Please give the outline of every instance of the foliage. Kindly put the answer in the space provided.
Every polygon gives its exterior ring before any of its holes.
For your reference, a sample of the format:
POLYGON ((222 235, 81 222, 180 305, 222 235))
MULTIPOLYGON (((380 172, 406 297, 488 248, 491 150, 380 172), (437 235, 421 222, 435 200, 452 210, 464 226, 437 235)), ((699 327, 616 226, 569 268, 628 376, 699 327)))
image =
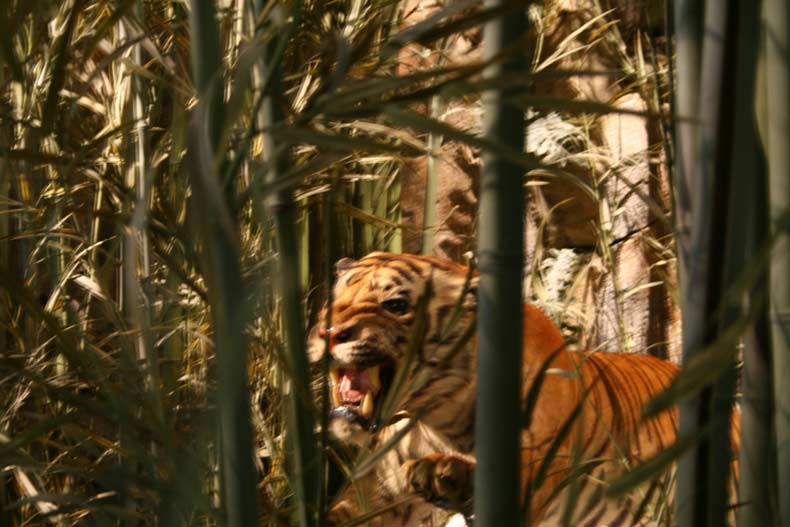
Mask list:
MULTIPOLYGON (((450 37, 503 13, 466 1, 452 3, 420 24, 399 31, 402 3, 391 0, 256 2, 220 0, 196 32, 196 2, 161 0, 9 0, 0 16, 0 397, 0 525, 223 524, 231 520, 224 491, 233 472, 220 469, 249 457, 257 472, 257 512, 260 525, 287 525, 301 504, 294 469, 285 405, 298 398, 296 417, 320 424, 322 385, 291 382, 301 365, 296 337, 324 299, 336 255, 360 256, 374 249, 400 250, 408 225, 401 224, 401 172, 405 162, 450 139, 493 152, 532 172, 537 182, 556 177, 579 187, 600 206, 598 251, 610 266, 610 214, 598 184, 581 179, 565 165, 596 166, 604 154, 592 150, 590 117, 614 110, 606 103, 536 97, 528 91, 535 80, 574 74, 548 68, 562 58, 586 53, 570 39, 526 73, 480 80, 481 64, 441 63, 418 73, 396 75, 398 53, 416 42, 439 47, 450 37), (562 147, 542 155, 550 140, 526 152, 481 139, 477 130, 459 130, 440 119, 443 104, 457 99, 476 104, 481 90, 509 86, 517 105, 537 108, 533 122, 561 114, 569 125, 557 127, 562 147), (251 402, 253 453, 243 425, 234 440, 224 433, 246 418, 245 399, 251 402), (296 313, 281 282, 285 265, 294 291, 305 294, 302 312, 296 313), (283 111, 265 117, 267 103, 283 111), (245 350, 248 397, 242 380, 245 350)), ((648 115, 659 116, 667 95, 666 60, 648 37, 635 36, 636 50, 602 14, 584 26, 618 53, 621 91, 639 91, 648 103, 648 115)), ((331 470, 315 499, 319 508, 300 511, 302 523, 316 522, 337 484, 337 469, 331 470)), ((350 472, 323 434, 313 435, 319 450, 350 472)), ((671 261, 672 242, 663 238, 650 241, 671 261)), ((670 122, 654 119, 667 146, 670 122)), ((541 297, 539 266, 533 266, 535 295, 541 297)), ((661 221, 667 221, 664 209, 651 203, 661 221)), ((426 228, 424 251, 432 238, 426 228)))

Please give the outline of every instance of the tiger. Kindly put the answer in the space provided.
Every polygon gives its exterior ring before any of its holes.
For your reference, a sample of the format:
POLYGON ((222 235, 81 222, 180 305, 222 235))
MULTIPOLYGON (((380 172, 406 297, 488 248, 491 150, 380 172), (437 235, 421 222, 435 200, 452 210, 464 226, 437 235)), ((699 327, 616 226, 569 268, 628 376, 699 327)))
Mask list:
MULTIPOLYGON (((340 525, 366 514, 368 525, 387 527, 435 525, 444 509, 472 515, 477 344, 474 335, 478 275, 467 266, 430 256, 373 252, 358 260, 343 258, 336 263, 331 308, 324 306, 308 335, 308 352, 311 362, 328 364, 328 429, 337 442, 372 452, 367 468, 354 475, 354 481, 340 494, 329 511, 330 524, 340 525)), ((653 525, 642 500, 605 498, 603 480, 610 474, 650 458, 676 442, 678 414, 674 407, 646 420, 641 417, 644 404, 668 387, 678 372, 677 365, 648 355, 578 351, 567 345, 559 328, 546 314, 532 304, 524 304, 522 368, 522 400, 526 405, 534 386, 528 422, 521 430, 521 477, 526 525, 557 526, 571 518, 571 525, 608 526, 653 525), (569 505, 571 489, 575 489, 575 508, 569 505), (570 421, 572 432, 560 433, 570 421), (592 467, 578 474, 578 467, 592 467)), ((655 484, 647 494, 657 494, 655 484)))

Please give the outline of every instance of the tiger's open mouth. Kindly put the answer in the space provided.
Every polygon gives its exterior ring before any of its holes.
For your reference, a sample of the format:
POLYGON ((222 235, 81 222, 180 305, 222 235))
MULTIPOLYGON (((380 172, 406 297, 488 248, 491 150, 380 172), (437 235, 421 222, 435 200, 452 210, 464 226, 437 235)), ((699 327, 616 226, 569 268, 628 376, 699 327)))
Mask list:
POLYGON ((334 365, 330 367, 330 383, 329 390, 332 406, 329 419, 343 419, 350 424, 359 424, 364 430, 369 430, 373 422, 374 413, 385 397, 392 377, 392 368, 384 363, 364 368, 351 365, 342 366, 334 365))

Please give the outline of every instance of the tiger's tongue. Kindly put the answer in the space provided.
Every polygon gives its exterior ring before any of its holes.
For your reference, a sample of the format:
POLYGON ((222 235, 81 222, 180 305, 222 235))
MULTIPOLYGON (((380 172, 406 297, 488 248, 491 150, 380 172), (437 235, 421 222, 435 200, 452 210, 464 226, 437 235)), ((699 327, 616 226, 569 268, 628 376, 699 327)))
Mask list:
POLYGON ((338 388, 343 402, 359 403, 366 393, 370 391, 374 397, 380 389, 375 385, 367 369, 348 368, 342 371, 338 388))

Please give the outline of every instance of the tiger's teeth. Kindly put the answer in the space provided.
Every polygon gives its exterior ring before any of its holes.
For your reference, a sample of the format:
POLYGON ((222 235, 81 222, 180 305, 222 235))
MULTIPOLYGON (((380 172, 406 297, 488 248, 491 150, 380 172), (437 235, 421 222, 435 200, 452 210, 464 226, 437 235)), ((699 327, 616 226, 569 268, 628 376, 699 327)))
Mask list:
POLYGON ((337 367, 330 367, 329 373, 330 379, 330 384, 333 388, 339 384, 340 374, 339 376, 339 371, 337 367))
POLYGON ((331 386, 329 389, 330 396, 332 401, 333 408, 336 408, 342 405, 342 401, 339 392, 338 388, 335 386, 331 386))
POLYGON ((371 384, 376 392, 381 388, 380 371, 381 365, 376 366, 372 367, 367 370, 371 381, 371 384))
POLYGON ((366 392, 362 401, 360 408, 360 414, 366 419, 371 417, 373 413, 374 405, 373 396, 371 392, 366 392))

